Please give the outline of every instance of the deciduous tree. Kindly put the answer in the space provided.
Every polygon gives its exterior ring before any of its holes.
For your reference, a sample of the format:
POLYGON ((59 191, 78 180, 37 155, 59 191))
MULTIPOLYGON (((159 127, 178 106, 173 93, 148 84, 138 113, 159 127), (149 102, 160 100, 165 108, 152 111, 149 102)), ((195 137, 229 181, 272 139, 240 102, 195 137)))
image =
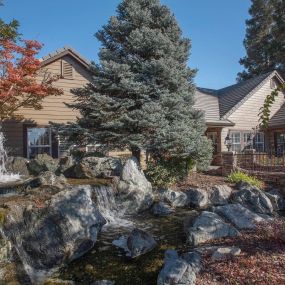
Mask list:
POLYGON ((15 42, 11 39, 1 39, 0 42, 0 120, 2 120, 21 116, 16 112, 23 107, 27 107, 37 109, 41 109, 42 100, 47 96, 52 95, 58 95, 63 94, 61 90, 53 86, 52 84, 57 78, 41 71, 41 62, 36 57, 42 45, 36 41, 30 40, 20 41, 20 43, 15 42))

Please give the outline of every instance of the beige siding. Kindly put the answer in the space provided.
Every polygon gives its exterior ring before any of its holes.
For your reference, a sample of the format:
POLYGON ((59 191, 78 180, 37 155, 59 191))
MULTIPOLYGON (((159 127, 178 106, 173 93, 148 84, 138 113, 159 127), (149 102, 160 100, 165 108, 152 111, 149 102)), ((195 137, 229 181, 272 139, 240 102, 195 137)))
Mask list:
MULTIPOLYGON (((28 108, 19 110, 19 113, 23 115, 27 121, 29 120, 39 125, 47 125, 50 121, 58 123, 65 123, 71 121, 75 121, 77 116, 79 116, 79 113, 67 107, 64 103, 70 103, 74 102, 74 97, 71 92, 71 89, 85 86, 88 83, 89 75, 84 67, 79 63, 69 56, 65 56, 62 60, 66 60, 68 62, 73 66, 74 70, 74 74, 73 79, 66 79, 60 78, 58 81, 54 82, 54 86, 61 88, 64 92, 64 94, 60 96, 52 96, 46 97, 43 101, 42 105, 43 109, 39 110, 28 109, 28 108)), ((45 68, 49 73, 61 75, 61 58, 45 67, 45 68)))
POLYGON ((73 79, 64 79, 62 78, 55 82, 53 85, 64 90, 64 94, 60 96, 50 96, 45 98, 42 103, 42 110, 36 110, 27 108, 19 110, 19 114, 23 115, 24 119, 20 122, 4 122, 3 127, 4 133, 6 137, 6 147, 11 155, 16 156, 22 156, 25 154, 24 145, 24 132, 25 124, 35 124, 41 126, 48 125, 50 121, 58 123, 64 123, 72 121, 75 121, 79 113, 67 107, 64 103, 70 103, 74 102, 74 96, 71 92, 71 89, 85 86, 90 80, 90 76, 85 68, 79 63, 69 56, 66 56, 61 59, 54 61, 42 69, 53 74, 60 75, 61 73, 61 60, 65 60, 73 66, 74 70, 73 79))
MULTIPOLYGON (((272 92, 272 90, 270 87, 270 81, 266 82, 258 91, 249 98, 231 114, 228 118, 231 121, 235 123, 235 127, 225 128, 222 131, 221 139, 222 145, 222 151, 226 151, 226 147, 224 145, 224 140, 229 130, 247 130, 251 131, 251 130, 259 125, 259 117, 260 109, 263 105, 266 96, 272 92)), ((280 95, 276 99, 276 100, 271 109, 271 118, 276 113, 285 102, 284 96, 281 92, 280 95)))
POLYGON ((219 106, 218 97, 216 96, 200 92, 199 90, 196 90, 195 95, 195 101, 194 108, 202 110, 205 112, 205 117, 206 121, 219 121, 219 106))

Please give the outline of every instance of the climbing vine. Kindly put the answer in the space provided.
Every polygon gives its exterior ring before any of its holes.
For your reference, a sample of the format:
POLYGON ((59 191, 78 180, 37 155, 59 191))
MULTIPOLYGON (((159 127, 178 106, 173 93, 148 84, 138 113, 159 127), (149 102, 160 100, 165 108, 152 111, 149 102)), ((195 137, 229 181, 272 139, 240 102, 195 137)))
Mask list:
POLYGON ((278 97, 280 91, 285 91, 285 83, 283 83, 271 92, 271 94, 267 95, 266 100, 265 98, 264 104, 260 109, 260 114, 259 112, 260 120, 259 118, 260 123, 260 127, 264 129, 268 128, 271 111, 271 108, 276 99, 276 97, 278 97))

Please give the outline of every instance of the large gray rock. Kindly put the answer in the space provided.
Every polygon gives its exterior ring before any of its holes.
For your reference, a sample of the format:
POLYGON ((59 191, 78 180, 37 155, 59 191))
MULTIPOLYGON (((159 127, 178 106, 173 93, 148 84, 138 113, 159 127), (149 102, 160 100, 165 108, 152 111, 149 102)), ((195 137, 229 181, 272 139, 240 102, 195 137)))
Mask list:
POLYGON ((38 175, 43 172, 50 171, 55 173, 58 167, 58 160, 54 159, 50 156, 46 154, 38 154, 36 158, 31 160, 28 165, 29 172, 33 175, 37 176, 38 175))
POLYGON ((176 191, 169 189, 159 189, 158 192, 159 199, 170 204, 171 206, 176 207, 184 207, 188 205, 189 203, 189 199, 186 193, 181 191, 176 191))
POLYGON ((164 265, 158 276, 157 285, 195 285, 196 281, 196 274, 200 271, 201 267, 201 256, 196 252, 191 252, 179 257, 176 251, 172 250, 167 250, 165 253, 164 265))
POLYGON ((66 170, 68 175, 68 169, 70 169, 76 164, 75 159, 71 156, 65 156, 67 157, 63 157, 59 159, 59 163, 58 168, 56 172, 56 174, 61 174, 65 175, 66 170))
POLYGON ((118 203, 122 204, 122 208, 125 209, 125 214, 134 214, 148 209, 152 206, 154 199, 151 183, 147 180, 143 172, 139 169, 137 161, 135 158, 129 158, 126 162, 123 168, 119 182, 117 184, 118 195, 117 196, 118 203))
POLYGON ((232 193, 232 188, 226 185, 215 185, 211 190, 209 194, 209 199, 211 204, 217 206, 227 204, 230 197, 232 193))
POLYGON ((278 190, 272 190, 269 192, 265 192, 265 194, 270 200, 272 204, 274 210, 277 211, 284 210, 285 208, 285 201, 283 196, 282 198, 282 196, 278 190))
POLYGON ((113 241, 113 244, 118 247, 123 249, 126 253, 126 256, 131 258, 135 258, 148 252, 149 252, 155 248, 157 244, 153 237, 151 235, 144 231, 138 229, 134 229, 129 236, 123 236, 119 239, 113 241))
POLYGON ((238 235, 237 229, 232 226, 224 221, 220 216, 215 213, 204 211, 194 220, 193 224, 188 226, 185 230, 186 231, 187 241, 191 244, 196 246, 201 243, 214 239, 225 237, 230 237, 238 235))
POLYGON ((67 180, 63 175, 57 176, 54 172, 48 171, 40 174, 33 182, 37 187, 42 186, 52 186, 61 189, 65 188, 67 184, 67 180))
POLYGON ((28 161, 26 158, 20 157, 9 157, 6 163, 6 168, 8 172, 21 175, 22 178, 28 177, 30 174, 28 168, 28 161))
POLYGON ((11 242, 30 278, 34 284, 40 284, 43 278, 49 276, 50 272, 64 264, 83 255, 93 247, 97 239, 97 236, 105 221, 92 200, 91 187, 78 187, 62 191, 51 197, 50 201, 47 201, 47 206, 42 208, 37 208, 20 204, 10 204, 3 229, 6 236, 11 242))
POLYGON ((120 158, 108 157, 84 157, 82 160, 70 168, 65 170, 64 175, 69 178, 76 178, 80 179, 89 178, 106 178, 116 176, 120 176, 122 170, 122 166, 120 158))
POLYGON ((208 205, 209 202, 208 195, 207 191, 203 189, 198 189, 198 188, 196 189, 191 189, 187 190, 187 194, 190 205, 197 208, 202 208, 208 205))
POLYGON ((262 217, 239 204, 227 204, 229 205, 219 206, 214 208, 213 211, 224 217, 239 229, 253 229, 256 227, 256 223, 265 221, 264 217, 262 217))
POLYGON ((232 199, 234 202, 242 204, 257 213, 266 214, 272 214, 274 210, 271 202, 264 192, 259 189, 255 187, 247 187, 249 188, 244 188, 234 193, 232 199))
POLYGON ((153 215, 158 216, 166 216, 171 214, 175 211, 170 206, 163 202, 158 202, 154 204, 151 210, 153 214, 153 215))

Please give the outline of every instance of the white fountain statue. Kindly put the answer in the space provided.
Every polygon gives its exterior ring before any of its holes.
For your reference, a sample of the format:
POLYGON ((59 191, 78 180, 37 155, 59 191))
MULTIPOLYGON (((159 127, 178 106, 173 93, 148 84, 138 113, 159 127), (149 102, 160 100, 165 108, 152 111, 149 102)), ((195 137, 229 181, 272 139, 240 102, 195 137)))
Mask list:
POLYGON ((4 148, 4 144, 5 138, 3 132, 2 133, 0 129, 0 183, 4 183, 17 181, 20 180, 20 176, 19 174, 15 174, 9 173, 8 172, 5 165, 8 157, 6 152, 4 148))

